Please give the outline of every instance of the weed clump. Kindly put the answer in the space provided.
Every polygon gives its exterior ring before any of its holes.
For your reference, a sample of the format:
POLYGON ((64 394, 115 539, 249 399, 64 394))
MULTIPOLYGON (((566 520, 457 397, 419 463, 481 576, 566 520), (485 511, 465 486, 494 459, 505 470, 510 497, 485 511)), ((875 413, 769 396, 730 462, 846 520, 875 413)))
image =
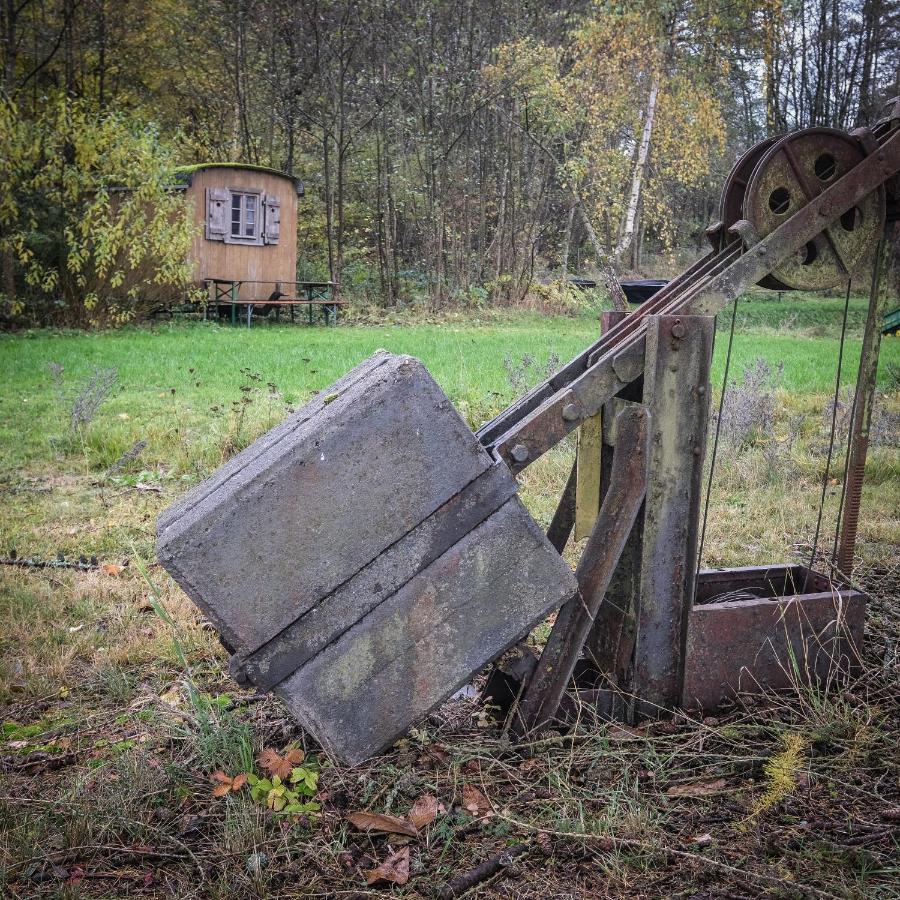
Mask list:
POLYGON ((518 362, 514 361, 508 354, 504 354, 503 364, 508 382, 517 394, 523 394, 536 384, 551 377, 560 367, 560 358, 555 352, 550 354, 545 364, 541 366, 531 354, 524 354, 518 362))
POLYGON ((782 379, 784 367, 782 362, 774 370, 764 359, 758 359, 744 367, 742 383, 732 382, 726 387, 721 413, 720 440, 733 450, 743 450, 764 442, 771 437, 776 417, 776 393, 782 379))

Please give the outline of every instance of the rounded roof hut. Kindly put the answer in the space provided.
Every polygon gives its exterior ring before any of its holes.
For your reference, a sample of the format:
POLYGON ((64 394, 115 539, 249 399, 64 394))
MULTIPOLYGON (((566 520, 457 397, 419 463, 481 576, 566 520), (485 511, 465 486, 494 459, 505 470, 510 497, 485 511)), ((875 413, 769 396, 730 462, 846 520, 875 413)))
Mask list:
POLYGON ((242 302, 268 299, 274 291, 291 292, 297 276, 297 198, 303 194, 303 185, 299 179, 271 168, 233 163, 205 163, 178 168, 175 172, 176 183, 183 187, 192 201, 197 227, 192 247, 195 282, 220 288, 234 285, 242 302))

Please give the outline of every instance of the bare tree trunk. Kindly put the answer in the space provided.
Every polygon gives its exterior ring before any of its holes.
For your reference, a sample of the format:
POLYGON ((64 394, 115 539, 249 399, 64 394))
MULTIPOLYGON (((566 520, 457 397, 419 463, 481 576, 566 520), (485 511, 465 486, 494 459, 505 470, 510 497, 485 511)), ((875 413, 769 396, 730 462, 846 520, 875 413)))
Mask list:
POLYGON ((563 241, 561 266, 563 279, 567 278, 569 269, 569 257, 571 238, 574 221, 575 209, 575 203, 569 207, 563 241))
POLYGON ((627 302, 614 271, 605 254, 594 229, 584 209, 583 204, 579 201, 577 205, 579 214, 590 242, 594 250, 598 266, 603 273, 614 308, 621 311, 628 311, 627 302))
POLYGON ((330 137, 327 130, 323 129, 323 177, 325 193, 326 237, 330 280, 335 281, 335 269, 333 227, 333 191, 331 175, 330 148, 330 137))
POLYGON ((646 169, 656 112, 659 87, 659 76, 655 75, 651 85, 640 142, 636 157, 634 173, 622 231, 613 255, 617 260, 627 251, 634 237, 638 206, 640 201, 642 184, 646 169))

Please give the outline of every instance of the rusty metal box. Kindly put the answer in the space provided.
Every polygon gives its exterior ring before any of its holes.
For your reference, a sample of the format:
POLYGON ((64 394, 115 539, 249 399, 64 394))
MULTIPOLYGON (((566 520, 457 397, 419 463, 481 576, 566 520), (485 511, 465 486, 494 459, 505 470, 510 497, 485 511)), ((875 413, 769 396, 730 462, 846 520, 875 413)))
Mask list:
POLYGON ((826 681, 858 668, 862 649, 867 596, 849 586, 835 585, 824 576, 799 565, 784 564, 703 571, 699 573, 696 600, 689 619, 683 701, 684 707, 713 710, 739 693, 766 689, 783 690, 826 681))
POLYGON ((230 461, 159 517, 158 556, 163 565, 211 620, 235 654, 233 662, 256 686, 279 693, 297 719, 336 757, 352 764, 380 751, 575 592, 574 577, 516 496, 517 484, 504 464, 491 459, 419 360, 379 351, 230 461))

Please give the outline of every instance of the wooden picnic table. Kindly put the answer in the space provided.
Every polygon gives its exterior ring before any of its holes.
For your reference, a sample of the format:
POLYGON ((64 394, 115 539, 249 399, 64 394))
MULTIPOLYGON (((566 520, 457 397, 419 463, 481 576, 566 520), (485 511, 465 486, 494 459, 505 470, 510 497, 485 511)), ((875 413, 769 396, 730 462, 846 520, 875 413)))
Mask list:
POLYGON ((337 324, 338 309, 345 303, 332 297, 337 283, 329 281, 286 282, 208 278, 204 283, 208 291, 212 290, 211 303, 219 313, 230 311, 231 324, 236 325, 239 316, 246 314, 247 328, 251 326, 254 309, 260 307, 274 307, 279 321, 281 307, 289 307, 293 321, 295 307, 307 306, 308 311, 308 325, 314 325, 314 307, 318 306, 323 314, 326 326, 337 324), (240 299, 241 285, 273 285, 270 298, 240 299), (287 285, 293 286, 296 292, 292 297, 282 290, 287 285))

